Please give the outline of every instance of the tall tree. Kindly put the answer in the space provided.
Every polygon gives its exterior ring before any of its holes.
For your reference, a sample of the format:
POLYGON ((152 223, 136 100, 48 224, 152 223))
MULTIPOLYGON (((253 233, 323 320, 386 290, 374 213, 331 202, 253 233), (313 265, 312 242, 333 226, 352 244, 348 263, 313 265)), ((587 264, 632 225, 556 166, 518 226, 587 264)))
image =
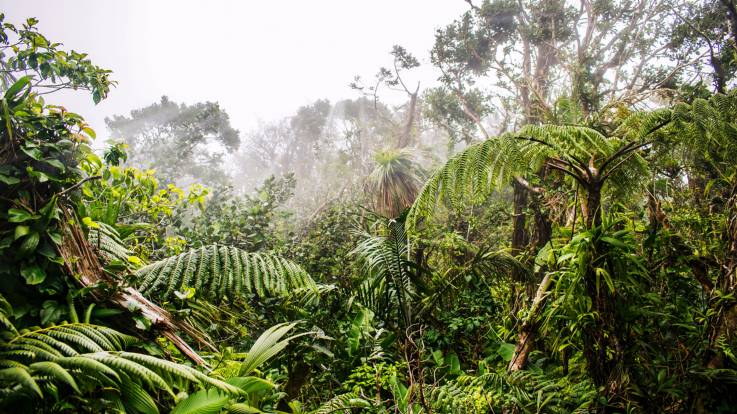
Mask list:
MULTIPOLYGON (((470 1, 471 9, 445 28, 438 30, 431 56, 433 64, 441 70, 441 86, 430 92, 431 112, 442 114, 430 118, 453 131, 466 133, 469 143, 476 139, 472 134, 480 134, 482 139, 491 139, 493 135, 488 121, 491 115, 497 123, 493 131, 499 133, 526 125, 537 125, 560 120, 576 123, 597 118, 600 110, 613 101, 632 103, 644 100, 657 89, 673 80, 691 54, 663 64, 670 41, 670 29, 663 22, 671 22, 676 18, 674 10, 681 6, 677 0, 631 0, 616 2, 541 0, 519 2, 512 0, 484 0, 479 6, 470 1)), ((554 168, 546 164, 538 170, 508 177, 513 189, 513 229, 510 237, 512 253, 531 261, 550 239, 552 222, 545 209, 547 193, 540 191, 540 183, 548 181, 554 168)), ((515 303, 526 303, 535 296, 537 282, 544 279, 540 272, 530 277, 517 270, 514 279, 524 287, 515 303)), ((587 192, 595 198, 598 191, 587 192)), ((596 205, 597 200, 584 200, 596 205)))
POLYGON ((402 46, 394 45, 390 53, 393 59, 392 68, 381 67, 375 77, 374 83, 370 85, 364 85, 360 76, 356 76, 349 86, 372 98, 376 110, 379 106, 381 89, 385 88, 403 93, 409 100, 403 105, 404 111, 402 122, 396 122, 390 119, 395 129, 396 141, 391 144, 396 148, 403 148, 414 145, 417 135, 416 124, 418 124, 418 110, 421 105, 419 99, 420 85, 419 81, 413 88, 406 78, 406 72, 421 66, 416 57, 409 52, 402 46))
POLYGON ((680 81, 687 85, 696 85, 702 89, 709 83, 704 77, 711 77, 713 90, 718 93, 725 93, 729 81, 734 78, 737 68, 737 6, 734 0, 704 0, 690 3, 677 14, 677 25, 672 35, 672 40, 670 47, 675 58, 679 58, 696 55, 698 57, 692 61, 691 69, 696 69, 681 77, 680 81), (698 70, 705 63, 710 70, 698 70))
POLYGON ((172 183, 186 180, 197 181, 207 184, 226 184, 228 175, 222 167, 224 155, 223 151, 235 151, 240 145, 239 132, 231 127, 229 117, 225 111, 216 103, 209 102, 190 105, 173 103, 165 95, 159 102, 143 108, 131 111, 130 117, 117 115, 112 118, 106 118, 106 123, 114 139, 123 139, 130 149, 128 163, 145 168, 152 168, 167 182, 172 183))

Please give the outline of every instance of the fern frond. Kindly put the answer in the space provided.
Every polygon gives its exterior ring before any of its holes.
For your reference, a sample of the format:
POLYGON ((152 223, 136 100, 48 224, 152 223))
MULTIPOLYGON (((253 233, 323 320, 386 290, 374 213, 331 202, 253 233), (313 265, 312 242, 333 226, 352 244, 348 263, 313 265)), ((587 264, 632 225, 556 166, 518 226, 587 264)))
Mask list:
POLYGON ((128 263, 128 258, 133 255, 133 252, 127 248, 125 242, 123 242, 115 228, 99 221, 96 227, 90 227, 88 235, 88 239, 91 245, 95 247, 106 262, 110 262, 114 260, 120 261, 124 263, 128 263))
POLYGON ((0 370, 0 384, 5 384, 9 383, 11 384, 16 383, 20 385, 22 389, 31 391, 39 397, 43 397, 43 394, 36 381, 26 369, 19 367, 13 367, 0 370))
POLYGON ((315 288, 307 287, 294 289, 290 292, 289 297, 291 299, 301 308, 312 308, 319 306, 322 296, 338 288, 332 284, 315 284, 315 288))
POLYGON ((142 268, 135 273, 139 284, 138 288, 145 295, 163 300, 171 300, 177 291, 183 292, 190 288, 195 288, 196 295, 217 303, 224 300, 233 299, 246 293, 254 293, 260 296, 283 296, 296 289, 316 289, 316 283, 299 265, 277 256, 263 253, 251 253, 232 247, 212 245, 204 247, 156 262, 142 268))
POLYGON ((428 180, 423 187, 412 206, 406 220, 408 226, 414 227, 421 217, 429 217, 437 206, 441 204, 458 209, 463 200, 482 197, 489 194, 493 190, 506 184, 513 176, 525 173, 529 168, 529 163, 520 151, 519 143, 512 134, 505 134, 477 144, 470 146, 449 159, 446 164, 436 171, 428 180))
POLYGON ((61 382, 70 386, 77 394, 81 393, 76 382, 71 374, 65 369, 57 363, 50 361, 42 361, 30 364, 30 373, 36 375, 40 374, 45 377, 54 382, 61 382))
POLYGON ((147 384, 152 389, 161 389, 173 396, 174 394, 170 387, 164 379, 160 377, 157 373, 134 361, 126 359, 116 354, 107 352, 97 352, 88 354, 82 356, 102 363, 118 372, 124 372, 130 376, 141 380, 147 384))
POLYGON ((121 391, 121 403, 126 406, 140 404, 150 407, 151 397, 148 393, 163 391, 173 397, 172 385, 183 386, 190 385, 215 387, 229 394, 243 394, 239 388, 208 376, 190 367, 147 355, 123 351, 124 347, 133 342, 133 338, 106 327, 80 323, 73 323, 47 327, 23 330, 7 342, 0 342, 0 366, 6 367, 0 371, 0 392, 7 393, 25 389, 25 395, 36 395, 42 397, 47 391, 58 394, 63 385, 78 394, 102 387, 112 387, 121 391))
POLYGON ((349 414, 353 412, 353 409, 370 409, 373 405, 368 400, 361 398, 358 394, 352 393, 347 393, 335 396, 315 410, 310 413, 313 414, 349 414))
POLYGON ((120 385, 121 396, 120 400, 126 408, 126 411, 130 411, 149 414, 158 414, 159 411, 155 401, 138 383, 134 381, 128 376, 123 374, 123 379, 120 385))
POLYGON ((546 412, 559 413, 584 412, 595 399, 596 389, 590 382, 580 381, 574 384, 569 383, 567 377, 560 378, 549 377, 542 373, 536 373, 529 371, 518 371, 513 373, 501 373, 490 372, 478 375, 462 375, 439 386, 427 386, 425 394, 434 410, 441 413, 489 413, 502 411, 506 409, 520 410, 524 412, 546 412), (551 396, 542 400, 540 396, 551 396))

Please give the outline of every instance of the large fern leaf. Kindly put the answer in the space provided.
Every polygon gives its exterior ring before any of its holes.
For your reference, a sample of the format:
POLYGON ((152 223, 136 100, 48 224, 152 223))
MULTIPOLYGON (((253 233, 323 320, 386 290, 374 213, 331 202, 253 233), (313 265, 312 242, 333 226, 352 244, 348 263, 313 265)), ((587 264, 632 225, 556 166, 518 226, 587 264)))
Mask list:
POLYGON ((564 172, 570 177, 580 176, 591 177, 598 173, 588 169, 595 168, 594 164, 613 156, 616 161, 608 164, 608 168, 617 170, 607 175, 612 186, 625 185, 640 182, 635 178, 646 170, 644 161, 638 153, 633 153, 626 157, 623 162, 619 162, 620 150, 630 145, 640 144, 654 128, 669 120, 670 112, 657 112, 650 116, 630 119, 623 129, 630 132, 626 133, 619 131, 611 136, 607 136, 591 128, 580 126, 542 125, 527 125, 515 133, 507 133, 468 147, 454 156, 432 175, 420 192, 408 214, 407 225, 411 228, 423 218, 432 216, 434 209, 441 204, 458 210, 464 202, 481 200, 494 190, 508 184, 516 177, 521 178, 536 174, 545 165, 564 172))
POLYGON ((568 413, 582 413, 587 411, 596 391, 590 382, 580 381, 574 384, 569 383, 567 378, 548 377, 544 374, 525 371, 519 371, 512 374, 489 372, 478 375, 462 375, 439 386, 426 386, 425 394, 434 411, 441 413, 489 413, 505 411, 568 413), (554 397, 542 400, 538 397, 543 392, 554 397))
POLYGON ((315 410, 310 413, 312 414, 348 414, 354 412, 354 409, 370 409, 372 406, 371 402, 354 393, 348 393, 344 394, 340 394, 334 397, 319 407, 315 410))
POLYGON ((82 395, 104 387, 118 388, 121 392, 121 404, 151 410, 153 400, 149 393, 162 393, 174 396, 173 386, 186 387, 190 385, 215 387, 226 393, 235 394, 243 393, 239 388, 207 376, 193 368, 148 355, 124 351, 125 347, 135 342, 134 338, 106 327, 82 323, 72 323, 40 328, 25 329, 17 333, 5 330, 5 341, 0 342, 0 367, 6 367, 0 370, 0 394, 21 397, 44 397, 44 393, 50 390, 45 384, 54 384, 53 391, 57 396, 62 392, 82 395))
POLYGON ((216 302, 235 298, 246 293, 255 293, 261 296, 278 296, 285 295, 294 290, 305 288, 316 289, 316 283, 299 265, 277 256, 263 253, 251 253, 232 247, 214 245, 204 247, 153 263, 140 269, 135 273, 140 291, 145 295, 163 300, 172 299, 177 291, 184 292, 193 287, 197 296, 216 302))
POLYGON ((433 174, 423 187, 412 206, 406 221, 409 226, 413 226, 423 217, 430 217, 438 204, 458 209, 464 201, 477 199, 485 196, 495 189, 507 184, 514 176, 523 175, 530 169, 533 162, 537 162, 540 156, 533 156, 530 150, 523 156, 521 142, 515 135, 508 133, 468 147, 448 160, 445 164, 433 174))

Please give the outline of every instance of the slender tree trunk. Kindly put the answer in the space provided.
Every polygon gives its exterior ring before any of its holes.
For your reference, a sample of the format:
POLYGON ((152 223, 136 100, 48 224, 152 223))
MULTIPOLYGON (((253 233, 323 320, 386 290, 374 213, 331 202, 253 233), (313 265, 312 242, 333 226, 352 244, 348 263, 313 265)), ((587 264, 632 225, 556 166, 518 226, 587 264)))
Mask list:
POLYGON ((583 218, 587 228, 590 229, 596 226, 600 226, 602 222, 601 199, 601 190, 602 184, 595 183, 586 188, 585 187, 586 196, 582 205, 582 210, 583 218))
POLYGON ((533 349, 533 344, 536 336, 540 314, 544 306, 548 291, 552 283, 551 273, 546 273, 539 285, 527 318, 520 329, 514 354, 507 369, 511 372, 521 370, 525 365, 530 354, 533 349))
POLYGON ((301 388, 307 383, 310 378, 311 370, 310 366, 300 359, 289 366, 289 376, 285 388, 290 400, 295 400, 299 398, 301 388))
POLYGON ((405 124, 402 132, 399 138, 398 148, 404 148, 411 145, 413 140, 413 128, 415 123, 415 119, 417 107, 418 94, 419 90, 419 83, 415 92, 410 95, 410 101, 409 101, 405 124))
MULTIPOLYGON (((519 183, 513 181, 513 226, 511 240, 511 255, 516 256, 523 252, 527 246, 529 241, 529 236, 526 229, 526 215, 525 210, 527 206, 528 197, 527 190, 519 183)), ((525 286, 528 282, 526 273, 521 269, 516 268, 512 270, 513 289, 511 299, 510 313, 514 318, 518 311, 524 306, 523 295, 519 288, 525 286)))
MULTIPOLYGON (((534 348, 534 344, 539 326, 539 317, 544 307, 548 292, 552 283, 551 275, 547 272, 547 268, 543 266, 537 275, 536 280, 542 276, 535 292, 531 292, 534 288, 534 282, 526 283, 528 296, 533 297, 533 301, 529 310, 527 318, 523 323, 518 334, 517 342, 513 357, 507 369, 512 372, 523 369, 526 364, 529 355, 534 348)), ((532 202, 532 208, 534 209, 535 223, 534 241, 531 243, 533 250, 538 250, 550 242, 552 235, 552 227, 548 216, 540 206, 541 202, 539 194, 534 194, 532 202)))
MULTIPOLYGON (((735 294, 737 290, 737 182, 732 189, 730 197, 726 205, 727 216, 724 236, 727 242, 727 250, 725 259, 721 267, 722 272, 716 285, 723 295, 735 294)), ((716 348, 717 340, 724 339, 730 345, 737 336, 737 303, 728 302, 717 310, 717 317, 711 330, 710 343, 712 349, 716 348)), ((725 354, 719 349, 714 354, 707 364, 707 368, 723 368, 725 354)))
MULTIPOLYGON (((525 211, 528 201, 528 192, 520 183, 512 182, 513 192, 513 227, 511 241, 511 254, 515 256, 521 253, 528 244, 529 240, 529 235, 526 229, 526 215, 525 211)), ((516 282, 520 282, 524 281, 524 273, 520 270, 513 270, 513 277, 516 282)))

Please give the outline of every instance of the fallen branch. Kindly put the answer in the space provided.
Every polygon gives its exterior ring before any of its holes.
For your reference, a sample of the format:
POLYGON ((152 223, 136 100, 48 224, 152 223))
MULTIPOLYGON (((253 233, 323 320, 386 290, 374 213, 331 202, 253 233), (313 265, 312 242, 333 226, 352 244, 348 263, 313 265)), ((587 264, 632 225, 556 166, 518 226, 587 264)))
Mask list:
POLYGON ((126 311, 135 310, 140 312, 142 316, 151 322, 151 326, 169 340, 185 355, 199 365, 206 365, 205 360, 176 333, 180 331, 185 333, 203 345, 215 351, 218 350, 211 344, 193 327, 185 322, 176 319, 170 313, 146 298, 138 291, 131 287, 125 287, 117 290, 111 295, 104 295, 100 290, 100 286, 114 286, 119 285, 123 282, 111 276, 104 271, 97 255, 87 240, 78 224, 71 224, 69 211, 65 211, 66 221, 66 228, 62 244, 56 248, 64 261, 64 265, 70 275, 83 287, 92 288, 92 294, 97 300, 109 302, 126 311))

